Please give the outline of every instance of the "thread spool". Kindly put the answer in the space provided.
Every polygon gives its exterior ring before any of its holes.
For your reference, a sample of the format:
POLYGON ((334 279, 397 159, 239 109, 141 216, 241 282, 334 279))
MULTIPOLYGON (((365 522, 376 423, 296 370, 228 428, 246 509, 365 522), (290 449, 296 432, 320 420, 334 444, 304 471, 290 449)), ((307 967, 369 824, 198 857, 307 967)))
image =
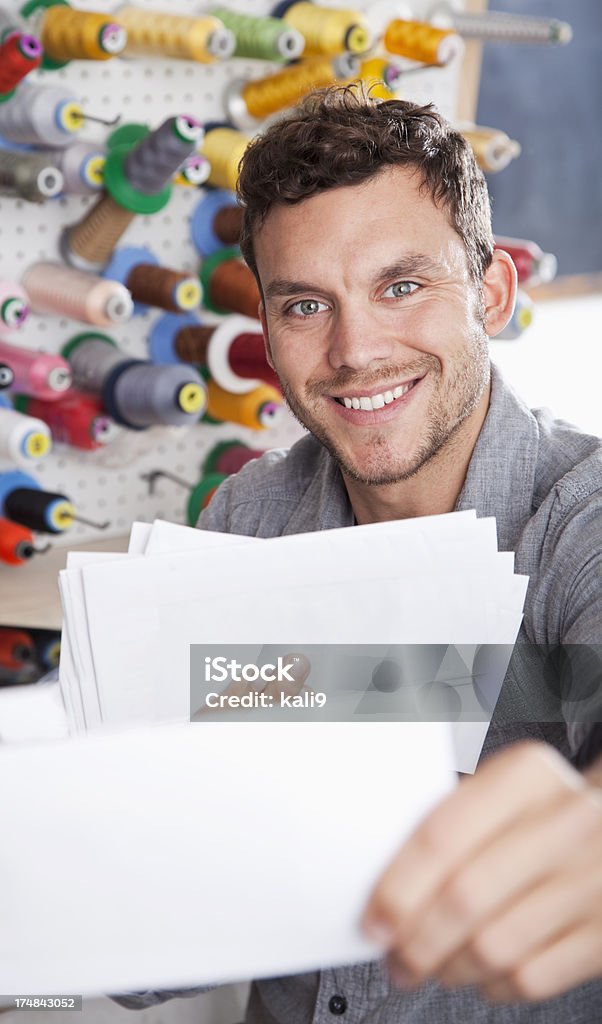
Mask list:
POLYGON ((110 260, 116 246, 126 230, 135 218, 137 214, 120 205, 109 195, 102 195, 81 221, 65 229, 61 236, 59 245, 61 253, 66 262, 77 268, 93 271, 102 270, 110 260))
POLYGON ((533 303, 529 296, 520 288, 517 292, 516 301, 512 316, 507 325, 495 336, 496 340, 506 340, 510 341, 517 340, 531 326, 534 314, 533 309, 533 303))
POLYGON ((11 626, 1 626, 0 631, 0 666, 4 669, 16 670, 22 668, 24 664, 30 664, 35 658, 35 648, 32 638, 28 632, 11 626))
POLYGON ((28 201, 41 203, 60 194, 64 185, 64 177, 56 165, 52 163, 53 158, 31 152, 21 152, 0 150, 0 194, 17 197, 28 201))
POLYGON ((201 153, 195 153, 185 161, 177 175, 174 178, 174 184, 187 187, 199 187, 205 184, 209 179, 211 168, 208 160, 201 153))
POLYGON ((14 374, 10 366, 0 362, 0 391, 4 390, 12 386, 14 382, 14 374))
POLYGON ((127 42, 127 33, 123 26, 105 14, 72 9, 68 6, 59 3, 55 3, 45 11, 42 21, 40 33, 47 66, 49 60, 55 66, 60 67, 73 59, 84 60, 105 61, 123 53, 127 42))
POLYGON ((511 139, 506 133, 489 127, 472 125, 473 126, 459 126, 458 129, 470 145, 478 165, 484 172, 495 173, 506 168, 511 161, 520 155, 521 147, 517 141, 511 139))
POLYGON ((257 319, 260 299, 259 290, 255 279, 250 269, 241 260, 236 250, 224 249, 207 258, 201 267, 200 278, 203 289, 205 307, 217 313, 239 313, 250 318, 257 319))
POLYGON ((373 57, 361 62, 359 77, 370 89, 372 97, 386 101, 395 97, 402 75, 401 68, 382 57, 373 57))
POLYGON ((475 13, 453 10, 447 3, 436 6, 431 19, 437 24, 449 24, 465 38, 485 42, 490 41, 517 44, 562 45, 571 41, 573 33, 570 25, 557 19, 494 11, 475 13))
POLYGON ((208 415, 215 421, 236 423, 254 430, 263 430, 273 426, 278 412, 282 405, 282 398, 276 390, 268 385, 262 385, 243 394, 235 394, 222 388, 214 381, 210 379, 207 384, 208 399, 207 408, 208 415))
POLYGON ((54 442, 61 443, 84 450, 95 450, 106 446, 118 436, 119 430, 117 426, 106 413, 99 398, 72 390, 59 401, 49 402, 38 399, 27 399, 20 395, 16 400, 14 405, 22 411, 40 419, 50 428, 54 442))
POLYGON ((238 204, 233 193, 222 189, 216 189, 205 194, 196 207, 190 220, 190 230, 193 243, 202 256, 208 256, 226 246, 231 247, 238 244, 242 224, 243 210, 238 204))
POLYGON ((35 532, 62 533, 73 524, 75 517, 74 507, 64 495, 43 491, 33 477, 19 471, 0 474, 0 515, 20 524, 35 532))
POLYGON ((387 51, 421 63, 443 66, 462 55, 465 47, 461 38, 453 29, 440 29, 423 22, 400 19, 395 19, 387 26, 383 40, 384 46, 387 51))
POLYGON ((516 267, 519 284, 533 286, 552 281, 556 275, 557 269, 557 260, 553 254, 544 252, 537 243, 528 240, 496 236, 494 248, 506 251, 510 255, 516 267))
MULTIPOLYGON (((0 560, 8 564, 15 565, 22 564, 31 558, 35 552, 33 535, 29 529, 2 517, 0 521, 0 560)), ((0 654, 0 664, 3 658, 0 654)))
POLYGON ((58 666, 60 658, 61 634, 60 630, 50 630, 34 628, 29 630, 32 639, 35 646, 35 652, 36 658, 41 667, 47 671, 58 666))
POLYGON ((130 247, 116 251, 105 270, 104 275, 125 285, 134 300, 134 313, 142 313, 150 306, 178 313, 199 308, 202 298, 202 291, 200 282, 196 276, 162 267, 150 249, 143 247, 130 247))
POLYGON ((0 41, 0 102, 10 96, 25 76, 40 65, 42 58, 42 47, 40 43, 33 35, 17 32, 0 41))
POLYGON ((348 51, 355 54, 367 51, 373 45, 372 35, 365 19, 359 12, 326 8, 310 2, 292 2, 279 3, 271 14, 277 17, 282 17, 285 22, 301 33, 305 40, 304 55, 309 56, 335 55, 348 51))
POLYGON ((63 177, 62 193, 68 195, 88 195, 96 193, 102 189, 104 180, 104 168, 106 157, 104 150, 98 144, 82 141, 78 141, 60 150, 38 151, 37 155, 46 159, 60 170, 63 177))
POLYGON ((118 22, 127 30, 127 42, 125 52, 129 54, 159 56, 196 61, 202 63, 210 63, 230 57, 234 52, 236 41, 232 32, 219 20, 213 16, 193 17, 153 12, 128 4, 117 11, 118 22))
POLYGON ((14 377, 12 388, 15 392, 48 400, 56 400, 71 386, 71 370, 66 360, 56 355, 29 350, 0 340, 0 361, 5 362, 13 372, 14 377))
POLYGON ((258 122, 278 112, 295 105, 312 90, 331 85, 338 81, 346 81, 359 74, 361 65, 358 58, 351 54, 345 54, 335 57, 313 57, 261 79, 250 81, 233 80, 225 91, 225 103, 227 116, 238 128, 254 130, 258 122))
POLYGON ((124 126, 109 139, 109 151, 104 169, 104 182, 108 195, 102 195, 80 222, 66 229, 60 238, 60 251, 67 263, 80 269, 101 270, 108 262, 119 240, 136 214, 154 214, 166 206, 171 194, 170 179, 187 157, 192 155, 204 131, 197 119, 182 115, 169 118, 154 131, 150 132, 143 126, 124 126), (128 131, 134 138, 133 144, 118 141, 127 137, 128 131))
POLYGON ((36 86, 24 82, 11 98, 0 105, 0 133, 9 141, 20 144, 42 145, 54 147, 62 147, 68 145, 84 125, 83 111, 72 90, 58 86, 36 86))
POLYGON ((211 449, 203 463, 203 470, 204 474, 216 473, 226 476, 236 473, 249 462, 260 457, 265 453, 265 449, 254 449, 237 440, 220 442, 211 449))
POLYGON ((21 329, 29 313, 29 307, 26 294, 18 284, 12 281, 0 280, 0 336, 5 332, 21 329))
POLYGON ((221 126, 207 129, 202 146, 202 153, 209 162, 211 169, 208 181, 214 187, 234 192, 236 188, 239 164, 250 141, 249 137, 232 128, 221 126))
POLYGON ((133 311, 133 304, 131 296, 127 289, 117 281, 107 280, 77 269, 58 263, 41 261, 29 267, 23 277, 23 283, 29 297, 31 308, 37 313, 56 314, 99 326, 107 326, 123 323, 130 319, 133 311))
POLYGON ((32 462, 41 458, 48 454, 52 445, 50 431, 46 423, 39 419, 29 415, 25 415, 14 409, 0 408, 0 458, 5 458, 13 462, 32 462))
POLYGON ((223 23, 235 36, 235 48, 232 56, 273 61, 291 61, 299 58, 304 51, 305 41, 301 33, 278 18, 253 16, 239 13, 222 7, 217 7, 210 12, 223 23))
POLYGON ((150 362, 125 358, 105 335, 80 335, 70 341, 64 350, 71 362, 76 386, 100 395, 105 409, 116 422, 131 429, 144 429, 149 426, 159 424, 179 426, 193 423, 203 414, 206 404, 206 388, 198 372, 189 366, 173 365, 156 365, 150 362))

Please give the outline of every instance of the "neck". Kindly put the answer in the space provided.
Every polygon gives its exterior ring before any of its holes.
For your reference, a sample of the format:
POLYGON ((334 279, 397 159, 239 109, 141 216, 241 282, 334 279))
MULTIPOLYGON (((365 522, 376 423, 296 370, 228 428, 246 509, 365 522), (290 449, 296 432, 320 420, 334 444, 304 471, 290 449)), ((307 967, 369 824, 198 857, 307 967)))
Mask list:
POLYGON ((447 513, 454 510, 464 483, 474 448, 488 411, 490 392, 490 386, 482 396, 477 407, 456 430, 441 449, 413 477, 390 484, 378 485, 366 485, 353 480, 343 473, 344 480, 357 523, 363 524, 447 513))

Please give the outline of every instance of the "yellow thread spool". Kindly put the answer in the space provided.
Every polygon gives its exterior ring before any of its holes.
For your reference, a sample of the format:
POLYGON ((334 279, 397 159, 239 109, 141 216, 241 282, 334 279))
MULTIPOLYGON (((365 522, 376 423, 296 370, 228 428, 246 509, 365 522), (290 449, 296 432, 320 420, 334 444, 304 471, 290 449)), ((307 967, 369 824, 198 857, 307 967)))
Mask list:
POLYGON ((485 172, 494 173, 503 170, 516 157, 520 155, 521 147, 517 141, 512 139, 502 131, 483 126, 459 127, 458 129, 470 145, 478 165, 485 172))
POLYGON ((46 56, 55 61, 65 62, 73 59, 106 60, 122 52, 126 43, 126 33, 110 16, 101 13, 80 11, 58 4, 49 8, 44 17, 41 33, 41 40, 46 56))
POLYGON ((296 104, 313 89, 325 87, 334 83, 339 78, 331 59, 324 57, 302 62, 262 79, 248 82, 241 91, 249 114, 256 119, 263 119, 272 114, 296 104))
POLYGON ((128 34, 126 53, 145 54, 192 60, 203 63, 211 63, 221 57, 227 57, 233 52, 235 41, 233 36, 218 19, 212 16, 193 17, 151 12, 134 6, 127 6, 119 10, 117 18, 120 24, 124 26, 128 34))
POLYGON ((304 52, 305 56, 334 55, 348 51, 352 53, 361 53, 369 49, 372 43, 371 33, 363 16, 357 12, 350 10, 339 10, 324 8, 309 2, 300 2, 292 5, 284 14, 283 20, 302 34, 306 42, 304 52))
POLYGON ((388 24, 383 40, 386 51, 420 62, 430 64, 445 65, 463 50, 463 44, 459 35, 452 29, 440 29, 426 23, 397 19, 388 24))
POLYGON ((370 96, 387 101, 396 97, 396 85, 400 78, 401 74, 400 70, 394 67, 388 60, 378 57, 374 57, 367 60, 362 61, 360 71, 360 78, 370 89, 370 96))
POLYGON ((226 128, 216 128, 207 132, 202 144, 202 153, 210 163, 211 169, 208 181, 213 186, 233 191, 235 190, 238 177, 238 165, 251 139, 234 129, 226 128))
POLYGON ((231 422, 257 430, 266 429, 271 425, 277 412, 283 401, 282 397, 276 389, 266 384, 243 394, 235 394, 227 391, 210 379, 207 384, 208 398, 207 412, 214 419, 226 422, 231 422))
POLYGON ((71 502, 67 500, 56 501, 49 515, 50 525, 57 531, 62 531, 68 529, 73 523, 75 519, 75 509, 71 502))

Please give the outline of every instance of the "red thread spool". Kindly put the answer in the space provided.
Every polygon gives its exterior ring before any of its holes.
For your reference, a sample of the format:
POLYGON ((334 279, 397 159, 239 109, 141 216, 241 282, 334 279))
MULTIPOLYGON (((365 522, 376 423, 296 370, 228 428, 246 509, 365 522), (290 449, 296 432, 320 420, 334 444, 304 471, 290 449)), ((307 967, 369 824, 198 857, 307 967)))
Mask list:
POLYGON ((26 632, 14 627, 0 627, 0 666, 9 669, 18 669, 34 660, 35 656, 35 646, 30 635, 26 632))
POLYGON ((553 254, 544 252, 537 243, 529 240, 497 236, 495 236, 495 249, 505 250, 511 257, 517 270, 519 284, 531 284, 548 283, 556 276, 557 262, 553 254))
POLYGON ((26 75, 41 64, 42 56, 42 46, 34 36, 16 32, 8 36, 6 40, 0 45, 0 94, 4 95, 13 91, 26 75))
POLYGON ((33 399, 28 400, 26 407, 28 415, 35 416, 45 422, 50 428, 54 442, 67 444, 83 450, 96 450, 113 440, 118 431, 117 426, 107 413, 98 397, 71 390, 65 397, 56 402, 33 399))
POLYGON ((0 516, 0 560, 13 565, 18 565, 29 559, 35 553, 33 534, 28 528, 0 516))
POLYGON ((238 376, 243 378, 258 379, 272 386, 281 391, 280 381, 276 373, 269 364, 267 360, 263 338, 259 333, 244 333, 237 336, 233 341, 228 354, 231 370, 238 376))
POLYGON ((266 450, 262 449, 253 449, 241 444, 236 444, 223 449, 218 455, 212 467, 212 471, 226 476, 236 473, 245 465, 249 462, 262 456, 266 450))

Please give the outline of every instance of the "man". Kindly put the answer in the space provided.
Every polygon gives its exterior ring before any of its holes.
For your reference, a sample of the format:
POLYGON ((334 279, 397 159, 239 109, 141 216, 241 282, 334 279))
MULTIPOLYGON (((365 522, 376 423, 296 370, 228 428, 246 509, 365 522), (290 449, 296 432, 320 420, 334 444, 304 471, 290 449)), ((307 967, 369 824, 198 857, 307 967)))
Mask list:
MULTIPOLYGON (((500 550, 516 550, 516 571, 531 576, 521 636, 534 644, 593 644, 600 641, 602 542, 602 444, 542 412, 530 413, 490 364, 487 343, 511 318, 517 278, 510 258, 493 248, 487 187, 464 140, 431 108, 395 101, 377 104, 356 89, 320 92, 252 143, 243 161, 239 189, 246 215, 240 247, 260 286, 260 311, 268 357, 280 378, 288 404, 310 433, 289 450, 269 453, 223 484, 198 522, 201 528, 266 537, 475 507, 478 515, 496 515, 500 550)), ((252 989, 247 1020, 263 1024, 329 1021, 334 1015, 365 1024, 466 1024, 593 1024, 602 1014, 602 896, 602 770, 595 761, 583 776, 568 764, 588 728, 537 722, 541 695, 526 676, 505 685, 485 746, 489 759, 427 818, 377 883, 361 924, 383 945, 383 962, 257 982, 252 989)))

